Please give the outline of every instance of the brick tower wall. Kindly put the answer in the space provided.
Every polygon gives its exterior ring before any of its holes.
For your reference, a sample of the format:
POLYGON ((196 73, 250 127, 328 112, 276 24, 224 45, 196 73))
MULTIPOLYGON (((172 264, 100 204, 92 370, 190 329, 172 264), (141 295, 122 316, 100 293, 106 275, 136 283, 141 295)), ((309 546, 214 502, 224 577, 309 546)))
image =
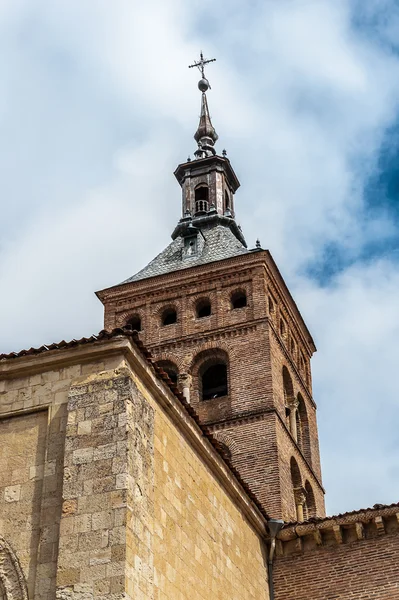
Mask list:
POLYGON ((320 468, 315 405, 311 395, 310 358, 314 347, 309 334, 269 254, 262 251, 139 281, 102 292, 100 296, 105 306, 105 327, 109 329, 126 324, 131 316, 139 316, 142 325, 141 340, 151 351, 155 360, 174 366, 181 380, 188 377, 191 401, 202 421, 216 431, 228 429, 230 438, 240 450, 238 455, 234 449, 229 448, 233 462, 273 516, 292 520, 296 519, 292 480, 282 475, 290 470, 290 461, 293 456, 300 469, 300 479, 312 486, 316 507, 311 516, 324 514, 324 503, 320 477, 320 468), (201 366, 206 361, 221 359, 228 363, 228 395, 205 401, 201 400, 201 366), (287 401, 282 374, 284 366, 292 382, 292 397, 301 397, 303 410, 297 443, 291 434, 286 414, 287 401), (205 298, 211 302, 211 316, 197 319, 196 304, 205 298), (177 323, 165 326, 161 325, 163 311, 171 306, 177 311, 177 323), (232 294, 239 291, 246 292, 247 306, 235 310, 231 303, 232 294), (269 411, 277 411, 278 418, 269 415, 269 411), (281 475, 283 483, 279 486, 276 482, 281 475), (252 429, 253 435, 243 434, 252 429), (253 420, 262 414, 262 419, 253 420))

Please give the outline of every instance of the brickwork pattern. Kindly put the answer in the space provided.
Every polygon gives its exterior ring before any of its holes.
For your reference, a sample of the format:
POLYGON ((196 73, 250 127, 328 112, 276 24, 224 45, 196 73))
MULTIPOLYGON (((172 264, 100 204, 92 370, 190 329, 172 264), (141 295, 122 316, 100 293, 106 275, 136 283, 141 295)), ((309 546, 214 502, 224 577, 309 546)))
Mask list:
POLYGON ((397 558, 399 551, 399 537, 397 533, 380 537, 376 536, 366 540, 320 547, 311 552, 276 558, 274 567, 275 600, 346 600, 399 600, 399 562, 397 558))

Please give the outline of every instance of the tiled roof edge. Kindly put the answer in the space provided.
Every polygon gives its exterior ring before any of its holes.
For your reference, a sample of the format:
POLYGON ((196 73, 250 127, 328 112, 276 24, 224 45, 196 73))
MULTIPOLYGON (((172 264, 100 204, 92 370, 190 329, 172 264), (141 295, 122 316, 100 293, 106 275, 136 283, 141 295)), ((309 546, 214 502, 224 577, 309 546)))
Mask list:
POLYGON ((369 513, 387 510, 387 509, 398 508, 399 510, 399 503, 394 503, 390 504, 376 504, 372 507, 364 508, 335 515, 323 517, 313 517, 308 519, 304 521, 294 521, 285 523, 284 527, 283 529, 295 526, 313 524, 317 524, 329 521, 343 520, 347 518, 365 513, 369 513))

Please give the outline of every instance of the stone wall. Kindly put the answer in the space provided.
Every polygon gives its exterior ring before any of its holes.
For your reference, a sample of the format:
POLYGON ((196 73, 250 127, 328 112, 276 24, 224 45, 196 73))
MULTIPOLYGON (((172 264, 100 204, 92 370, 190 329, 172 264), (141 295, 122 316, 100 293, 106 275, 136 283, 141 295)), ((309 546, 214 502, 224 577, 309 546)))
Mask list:
POLYGON ((153 463, 153 410, 134 384, 130 370, 124 367, 115 370, 94 374, 72 385, 69 394, 64 466, 63 501, 58 560, 57 585, 57 598, 80 598, 85 595, 115 599, 123 595, 127 598, 153 598, 153 558, 152 549, 154 468, 153 463))
MULTIPOLYGON (((73 380, 85 373, 100 371, 117 363, 112 357, 79 364, 71 364, 70 357, 62 365, 58 360, 56 366, 42 365, 42 356, 33 359, 29 357, 0 363, 0 535, 5 541, 5 547, 9 546, 26 581, 29 598, 37 600, 54 600, 55 593, 59 530, 61 513, 64 452, 68 393, 73 380)), ((6 559, 0 553, 0 562, 6 559)), ((10 555, 4 550, 6 558, 10 555)))
MULTIPOLYGON (((0 421, 1 434, 0 443, 0 534, 5 540, 12 541, 13 548, 25 572, 29 593, 33 598, 38 564, 38 552, 40 535, 42 496, 47 496, 54 486, 53 480, 48 477, 48 465, 46 471, 46 479, 44 487, 46 436, 47 438, 48 410, 11 417, 0 421)), ((53 527, 48 521, 44 525, 46 538, 50 544, 54 534, 53 527)), ((40 562, 43 562, 46 551, 42 543, 40 550, 40 562)))

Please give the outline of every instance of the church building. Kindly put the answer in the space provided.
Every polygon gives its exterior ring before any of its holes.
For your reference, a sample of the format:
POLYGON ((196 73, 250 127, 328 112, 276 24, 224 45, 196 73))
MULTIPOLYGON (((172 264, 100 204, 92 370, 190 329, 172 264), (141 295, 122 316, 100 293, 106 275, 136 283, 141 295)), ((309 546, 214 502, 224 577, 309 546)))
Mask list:
POLYGON ((317 348, 270 252, 259 245, 250 248, 236 219, 235 202, 240 183, 225 151, 218 155, 215 147, 218 137, 209 113, 204 58, 199 59, 201 106, 194 157, 178 165, 174 174, 181 189, 182 209, 169 245, 144 268, 121 283, 96 293, 104 308, 104 328, 98 335, 0 356, 0 600, 202 600, 211 597, 217 600, 399 600, 399 504, 381 505, 336 516, 326 516, 320 461, 315 400, 312 393, 311 358, 317 348))

